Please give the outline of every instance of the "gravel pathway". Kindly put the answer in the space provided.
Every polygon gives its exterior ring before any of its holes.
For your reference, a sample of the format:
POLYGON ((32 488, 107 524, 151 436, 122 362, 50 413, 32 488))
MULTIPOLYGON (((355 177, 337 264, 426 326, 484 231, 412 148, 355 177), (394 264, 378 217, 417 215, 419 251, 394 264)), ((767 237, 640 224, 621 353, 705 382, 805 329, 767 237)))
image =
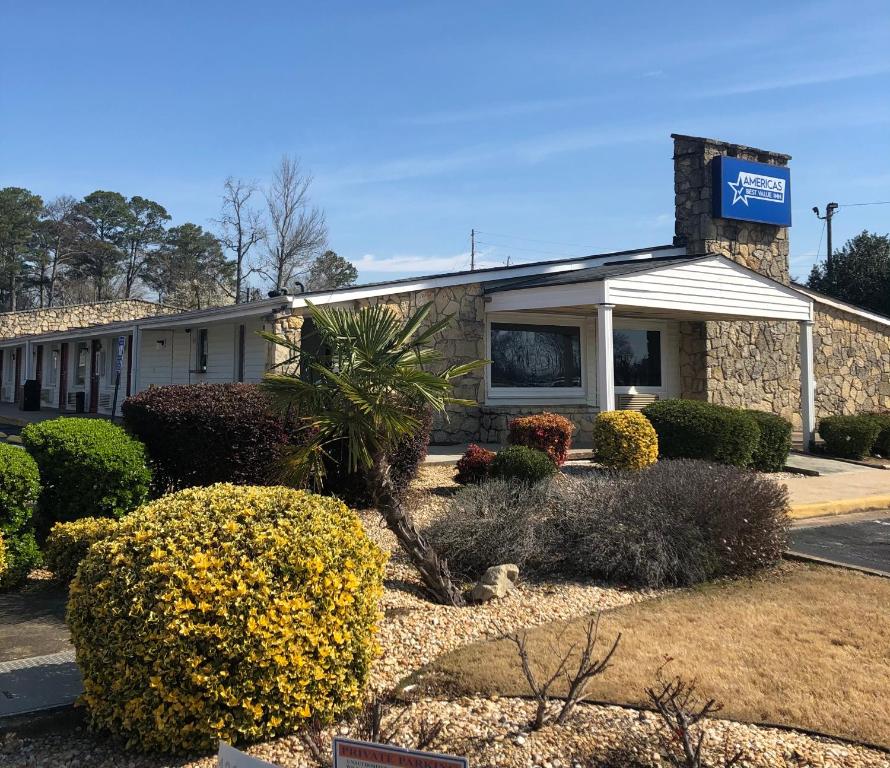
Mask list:
MULTIPOLYGON (((614 706, 582 705, 569 725, 527 733, 532 705, 523 699, 493 697, 419 701, 411 705, 400 721, 396 742, 410 745, 421 723, 441 720, 445 727, 431 748, 439 751, 468 755, 473 768, 570 768, 602 765, 619 766, 664 764, 657 759, 657 723, 652 715, 614 706)), ((379 638, 383 651, 372 673, 372 687, 386 691, 405 676, 453 648, 522 627, 588 614, 645 599, 653 593, 624 590, 588 583, 521 584, 507 599, 459 610, 431 604, 422 598, 417 578, 374 512, 361 514, 371 536, 393 555, 389 564, 379 638)), ((787 731, 716 720, 709 723, 708 743, 715 757, 727 749, 744 751, 742 766, 759 768, 817 766, 825 768, 890 768, 890 759, 885 753, 787 731)), ((97 768, 213 768, 216 757, 175 759, 125 752, 113 741, 78 730, 24 737, 10 734, 0 737, 0 765, 12 768, 50 768, 87 765, 97 768)), ((421 527, 437 516, 452 485, 450 466, 425 467, 411 503, 421 527)), ((285 768, 310 768, 314 765, 296 736, 248 747, 247 752, 285 768)), ((345 724, 338 729, 342 735, 354 735, 345 724)))

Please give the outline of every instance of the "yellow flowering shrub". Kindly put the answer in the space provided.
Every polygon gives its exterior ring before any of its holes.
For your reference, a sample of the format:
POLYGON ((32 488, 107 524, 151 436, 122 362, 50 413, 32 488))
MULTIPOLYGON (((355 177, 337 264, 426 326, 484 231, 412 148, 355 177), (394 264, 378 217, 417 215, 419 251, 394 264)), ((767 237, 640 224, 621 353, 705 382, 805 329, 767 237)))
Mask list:
POLYGON ((658 456, 658 438, 653 426, 641 412, 627 410, 618 410, 599 413, 595 420, 593 430, 594 460, 607 467, 619 469, 641 469, 656 463, 658 456))
POLYGON ((117 530, 119 522, 110 518, 96 518, 89 517, 66 523, 56 523, 51 529, 44 548, 44 559, 46 567, 61 581, 68 583, 73 579, 80 561, 85 557, 90 547, 96 542, 106 538, 117 530))
POLYGON ((377 646, 375 635, 385 556, 366 534, 356 514, 337 499, 286 488, 221 485, 186 489, 143 506, 120 522, 117 534, 92 546, 71 584, 67 618, 84 682, 83 702, 94 727, 106 728, 140 749, 174 752, 215 748, 218 738, 235 743, 266 739, 295 730, 312 717, 328 724, 359 704, 377 646))
POLYGON ((6 573, 8 568, 6 554, 6 547, 3 538, 2 532, 0 532, 0 580, 2 580, 6 573))

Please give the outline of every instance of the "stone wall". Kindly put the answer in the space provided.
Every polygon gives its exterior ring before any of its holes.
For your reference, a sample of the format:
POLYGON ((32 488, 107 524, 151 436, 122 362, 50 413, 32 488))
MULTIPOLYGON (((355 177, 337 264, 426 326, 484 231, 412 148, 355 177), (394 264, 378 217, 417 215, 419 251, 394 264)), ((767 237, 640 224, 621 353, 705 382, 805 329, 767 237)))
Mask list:
POLYGON ((86 304, 82 304, 0 313, 0 339, 8 339, 26 335, 45 333, 121 321, 135 320, 151 316, 173 314, 182 310, 140 299, 122 299, 86 304))
POLYGON ((533 406, 513 405, 483 406, 480 409, 481 414, 479 436, 479 442, 506 445, 508 433, 507 423, 515 417, 536 414, 545 411, 562 415, 571 420, 577 426, 573 438, 573 446, 578 447, 592 447, 592 437, 593 423, 598 411, 598 407, 585 404, 555 405, 537 405, 533 406))
POLYGON ((890 327, 818 302, 815 306, 814 346, 815 352, 815 400, 817 417, 834 414, 850 414, 876 410, 890 410, 890 327))
MULTIPOLYGON (((790 420, 796 429, 801 427, 800 405, 799 327, 797 322, 758 321, 708 322, 707 354, 708 368, 707 388, 709 400, 724 405, 770 411, 790 420)), ((814 353, 817 360, 822 354, 817 342, 814 353)))

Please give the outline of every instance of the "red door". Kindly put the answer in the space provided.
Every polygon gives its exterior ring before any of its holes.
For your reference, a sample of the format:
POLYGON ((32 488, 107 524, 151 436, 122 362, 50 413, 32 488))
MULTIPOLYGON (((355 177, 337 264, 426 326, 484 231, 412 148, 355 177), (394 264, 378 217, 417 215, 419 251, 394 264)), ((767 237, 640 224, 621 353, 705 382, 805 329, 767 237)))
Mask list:
POLYGON ((14 382, 14 402, 19 404, 19 400, 21 385, 21 369, 22 357, 24 353, 24 347, 20 347, 15 350, 14 382))
POLYGON ((98 402, 100 378, 99 375, 99 362, 100 358, 99 354, 101 347, 101 342, 93 339, 91 347, 90 378, 89 407, 88 410, 91 413, 97 413, 98 409, 98 402))
POLYGON ((69 343, 65 342, 60 346, 59 391, 58 406, 59 410, 65 410, 67 405, 68 356, 69 343))

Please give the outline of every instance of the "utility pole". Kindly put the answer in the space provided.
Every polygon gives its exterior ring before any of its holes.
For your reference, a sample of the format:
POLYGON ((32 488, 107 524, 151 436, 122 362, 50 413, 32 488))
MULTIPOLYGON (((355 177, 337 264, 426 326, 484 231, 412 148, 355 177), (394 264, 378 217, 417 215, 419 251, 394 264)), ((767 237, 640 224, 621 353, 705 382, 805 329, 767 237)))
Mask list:
POLYGON ((812 210, 816 214, 817 218, 826 222, 827 247, 826 266, 826 277, 831 280, 833 273, 833 257, 832 234, 832 220, 839 206, 836 202, 829 202, 825 209, 825 215, 820 215, 818 206, 814 206, 812 210))
POLYGON ((474 271, 475 267, 475 230, 471 228, 471 258, 470 271, 474 271))

